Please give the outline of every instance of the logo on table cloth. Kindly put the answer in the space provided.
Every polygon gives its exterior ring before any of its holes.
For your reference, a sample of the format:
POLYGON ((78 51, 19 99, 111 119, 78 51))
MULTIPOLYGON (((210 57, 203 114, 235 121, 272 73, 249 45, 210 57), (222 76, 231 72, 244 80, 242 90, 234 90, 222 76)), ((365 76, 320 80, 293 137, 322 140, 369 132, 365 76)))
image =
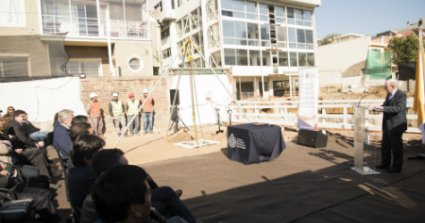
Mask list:
POLYGON ((242 139, 238 138, 235 137, 233 133, 228 137, 228 145, 231 149, 232 148, 247 149, 246 148, 245 142, 242 139))

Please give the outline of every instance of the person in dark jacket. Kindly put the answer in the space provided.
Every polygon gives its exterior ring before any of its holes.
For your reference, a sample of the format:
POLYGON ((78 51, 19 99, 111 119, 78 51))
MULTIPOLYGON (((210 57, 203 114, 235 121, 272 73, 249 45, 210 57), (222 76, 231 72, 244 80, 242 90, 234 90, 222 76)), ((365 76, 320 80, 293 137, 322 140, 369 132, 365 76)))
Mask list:
POLYGON ((9 131, 13 131, 13 136, 14 134, 17 140, 18 140, 26 146, 29 147, 35 147, 39 148, 43 146, 42 145, 41 143, 37 142, 30 137, 30 134, 40 130, 31 125, 26 124, 26 120, 27 114, 26 112, 21 110, 17 110, 14 114, 14 119, 9 125, 9 131))
POLYGON ((53 145, 59 152, 61 156, 61 158, 68 158, 72 149, 72 141, 70 135, 70 128, 73 117, 73 111, 65 109, 59 112, 58 113, 58 119, 54 129, 53 136, 53 145))
POLYGON ((91 168, 92 158, 95 153, 96 152, 104 147, 105 143, 104 140, 97 136, 93 135, 84 134, 77 137, 73 144, 73 150, 71 153, 71 159, 74 166, 69 170, 68 179, 68 186, 70 201, 74 211, 75 211, 74 216, 76 221, 78 222, 80 218, 81 208, 86 197, 89 193, 95 181, 95 177, 91 168))
POLYGON ((381 164, 376 167, 382 169, 386 169, 388 173, 398 173, 402 170, 403 160, 403 146, 402 135, 407 129, 406 104, 406 95, 402 91, 398 89, 398 84, 397 80, 387 80, 385 84, 387 95, 385 102, 382 106, 375 106, 371 108, 375 111, 383 112, 383 116, 382 131, 383 129, 381 155, 382 157, 381 164))

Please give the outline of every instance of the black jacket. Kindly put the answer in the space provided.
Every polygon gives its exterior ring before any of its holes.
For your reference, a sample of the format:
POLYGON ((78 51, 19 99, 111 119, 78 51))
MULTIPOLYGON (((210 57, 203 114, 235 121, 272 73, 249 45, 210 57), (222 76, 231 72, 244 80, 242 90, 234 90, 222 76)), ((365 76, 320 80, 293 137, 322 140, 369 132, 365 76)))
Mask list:
POLYGON ((397 90, 394 96, 390 100, 390 94, 388 94, 385 101, 383 105, 383 121, 382 126, 383 130, 398 131, 403 132, 407 130, 406 104, 406 96, 401 90, 397 90))
POLYGON ((30 133, 28 131, 29 126, 25 126, 21 124, 16 121, 13 121, 10 123, 8 135, 9 134, 14 135, 17 141, 18 141, 25 147, 36 147, 36 145, 35 143, 29 136, 30 133))

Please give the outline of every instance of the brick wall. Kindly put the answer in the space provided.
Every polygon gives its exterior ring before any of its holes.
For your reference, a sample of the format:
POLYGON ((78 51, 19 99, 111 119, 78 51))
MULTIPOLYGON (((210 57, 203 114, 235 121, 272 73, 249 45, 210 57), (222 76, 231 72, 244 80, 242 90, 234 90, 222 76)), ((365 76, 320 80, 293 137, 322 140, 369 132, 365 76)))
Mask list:
MULTIPOLYGON (((154 86, 160 79, 160 77, 121 77, 117 78, 111 77, 98 77, 94 78, 89 78, 81 80, 81 98, 85 106, 89 101, 89 96, 90 92, 96 92, 99 97, 101 107, 105 112, 107 131, 112 129, 112 124, 109 117, 109 111, 108 106, 111 99, 112 92, 119 92, 119 97, 124 103, 128 98, 128 93, 133 92, 138 99, 140 99, 144 88, 152 90, 154 86)), ((167 77, 161 80, 159 85, 152 94, 155 101, 155 109, 156 113, 155 118, 155 124, 154 129, 166 129, 169 118, 169 90, 167 77)))

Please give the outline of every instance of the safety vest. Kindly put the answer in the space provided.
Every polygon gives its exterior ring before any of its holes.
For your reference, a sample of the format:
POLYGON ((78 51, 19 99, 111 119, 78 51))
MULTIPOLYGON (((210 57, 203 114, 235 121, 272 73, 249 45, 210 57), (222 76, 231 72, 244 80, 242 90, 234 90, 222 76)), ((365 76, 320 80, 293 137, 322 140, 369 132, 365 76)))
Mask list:
POLYGON ((115 116, 122 115, 124 111, 123 112, 122 103, 120 100, 116 102, 115 101, 111 101, 112 108, 112 112, 113 116, 115 116))
POLYGON ((142 97, 142 103, 144 103, 143 108, 143 112, 152 112, 154 111, 153 98, 149 97, 148 98, 142 97))
POLYGON ((96 102, 92 101, 89 104, 89 116, 92 118, 97 118, 101 116, 100 105, 100 104, 97 100, 96 102))
POLYGON ((137 115, 139 113, 139 109, 140 103, 139 105, 139 100, 128 100, 127 103, 128 109, 127 114, 128 116, 137 115))

